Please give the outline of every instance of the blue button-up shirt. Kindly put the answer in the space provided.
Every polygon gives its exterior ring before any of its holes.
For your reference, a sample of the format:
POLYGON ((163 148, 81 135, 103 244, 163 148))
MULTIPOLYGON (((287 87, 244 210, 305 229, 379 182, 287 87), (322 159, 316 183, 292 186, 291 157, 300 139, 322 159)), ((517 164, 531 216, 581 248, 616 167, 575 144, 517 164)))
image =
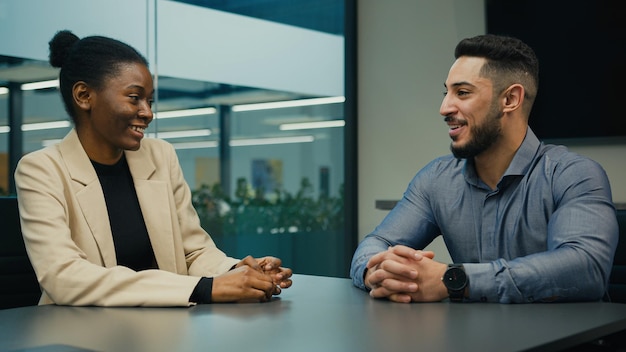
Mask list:
POLYGON ((351 276, 356 286, 365 289, 363 277, 366 263, 375 254, 393 245, 403 245, 422 250, 438 236, 442 236, 454 263, 463 263, 469 278, 469 300, 508 303, 546 300, 580 301, 601 299, 605 292, 618 239, 618 226, 608 178, 600 165, 589 159, 568 151, 565 147, 542 144, 528 127, 526 137, 495 189, 491 189, 477 176, 472 159, 460 160, 450 155, 438 158, 420 170, 410 183, 402 198, 380 225, 359 244, 352 261, 351 276))

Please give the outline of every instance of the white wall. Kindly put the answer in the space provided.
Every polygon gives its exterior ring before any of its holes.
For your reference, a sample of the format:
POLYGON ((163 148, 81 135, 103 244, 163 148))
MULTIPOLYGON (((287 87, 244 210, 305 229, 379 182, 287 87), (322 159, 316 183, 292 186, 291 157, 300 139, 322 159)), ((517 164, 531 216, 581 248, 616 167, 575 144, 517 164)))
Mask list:
MULTIPOLYGON (((463 38, 485 33, 484 0, 360 0, 358 4, 358 55, 359 181, 359 240, 378 225, 387 212, 375 209, 375 199, 400 199, 408 183, 418 170, 435 157, 449 153, 449 139, 446 133, 447 128, 438 112, 442 97, 443 84, 450 66, 454 60, 453 51, 457 42, 463 38)), ((612 185, 614 202, 626 202, 626 145, 600 145, 574 146, 572 150, 591 157, 601 163, 607 171, 612 185)), ((431 247, 442 262, 450 260, 442 241, 438 240, 431 247)))

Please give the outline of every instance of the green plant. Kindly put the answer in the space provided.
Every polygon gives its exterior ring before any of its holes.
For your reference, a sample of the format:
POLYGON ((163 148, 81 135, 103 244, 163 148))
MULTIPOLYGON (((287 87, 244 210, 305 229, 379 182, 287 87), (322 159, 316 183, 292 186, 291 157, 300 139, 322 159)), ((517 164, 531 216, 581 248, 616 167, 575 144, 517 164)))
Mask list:
POLYGON ((301 180, 300 189, 294 194, 279 189, 268 196, 263 189, 252 189, 246 180, 242 178, 237 180, 234 200, 229 198, 219 183, 212 186, 202 185, 199 189, 192 191, 192 200, 200 218, 203 227, 213 236, 217 235, 246 234, 269 234, 322 231, 339 231, 343 229, 344 223, 344 202, 342 185, 338 197, 322 194, 315 198, 313 186, 307 177, 301 180))

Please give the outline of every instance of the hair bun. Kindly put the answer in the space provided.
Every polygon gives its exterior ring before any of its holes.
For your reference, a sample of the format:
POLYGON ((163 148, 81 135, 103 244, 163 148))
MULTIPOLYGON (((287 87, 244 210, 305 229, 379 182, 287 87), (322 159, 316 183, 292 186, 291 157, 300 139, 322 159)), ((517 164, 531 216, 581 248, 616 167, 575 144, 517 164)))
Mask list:
POLYGON ((66 60, 73 45, 81 39, 74 34, 68 30, 62 30, 57 32, 54 37, 50 40, 49 45, 49 61, 52 66, 58 68, 62 67, 66 60))

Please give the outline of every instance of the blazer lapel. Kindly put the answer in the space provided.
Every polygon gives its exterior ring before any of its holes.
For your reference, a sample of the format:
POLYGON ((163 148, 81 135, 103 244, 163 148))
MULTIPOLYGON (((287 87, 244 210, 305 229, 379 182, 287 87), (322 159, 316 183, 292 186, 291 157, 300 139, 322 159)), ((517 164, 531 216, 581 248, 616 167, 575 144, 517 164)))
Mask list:
POLYGON ((135 187, 138 199, 159 268, 160 269, 172 272, 179 272, 176 268, 175 247, 173 236, 172 214, 176 214, 176 209, 170 209, 170 190, 167 182, 161 180, 153 179, 156 169, 155 161, 152 160, 150 153, 145 151, 143 143, 142 146, 138 151, 129 151, 125 152, 129 167, 134 180, 135 187))
POLYGON ((111 267, 117 264, 114 245, 104 196, 96 173, 78 138, 76 131, 72 130, 59 145, 60 152, 66 163, 71 179, 78 184, 75 191, 75 195, 78 201, 80 209, 87 223, 98 246, 105 267, 111 267))

